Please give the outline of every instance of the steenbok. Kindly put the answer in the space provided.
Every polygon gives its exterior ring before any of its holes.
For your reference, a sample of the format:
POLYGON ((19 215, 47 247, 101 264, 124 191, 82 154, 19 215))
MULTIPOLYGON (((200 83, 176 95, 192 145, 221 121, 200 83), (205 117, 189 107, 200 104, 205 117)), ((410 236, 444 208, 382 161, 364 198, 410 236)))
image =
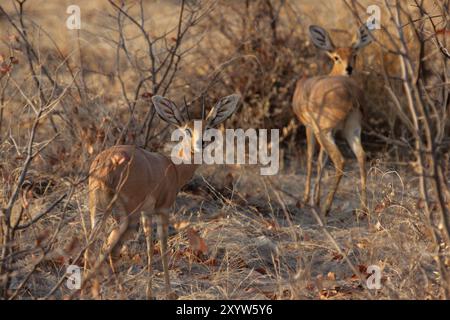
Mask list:
POLYGON ((363 103, 363 90, 351 76, 354 70, 357 54, 359 50, 371 43, 372 39, 367 28, 364 24, 358 31, 356 39, 351 47, 335 47, 327 31, 318 26, 310 26, 309 30, 312 41, 319 49, 325 50, 334 63, 331 72, 327 75, 302 79, 297 82, 293 98, 293 109, 300 122, 305 125, 307 138, 307 180, 303 200, 305 204, 309 203, 313 155, 317 139, 320 146, 320 151, 317 166, 317 177, 314 192, 314 204, 318 206, 320 199, 320 178, 323 165, 324 151, 328 154, 335 167, 336 173, 335 180, 329 191, 326 201, 321 210, 326 216, 330 210, 336 190, 343 174, 344 164, 344 159, 335 142, 334 137, 334 131, 342 130, 345 138, 356 156, 360 168, 361 190, 361 205, 363 210, 367 209, 366 196, 366 181, 365 154, 361 142, 361 122, 362 118, 361 107, 363 103))
MULTIPOLYGON (((97 155, 90 167, 89 186, 89 205, 91 224, 92 229, 111 214, 117 224, 108 237, 103 255, 96 262, 94 270, 109 256, 111 264, 114 271, 114 261, 119 258, 121 246, 138 228, 140 217, 142 217, 143 228, 146 238, 148 260, 147 264, 149 275, 147 286, 147 297, 152 298, 152 287, 151 283, 153 246, 152 233, 152 218, 158 218, 157 223, 160 240, 165 283, 165 290, 168 297, 172 296, 168 269, 167 248, 169 215, 180 188, 191 179, 199 165, 188 163, 175 164, 171 158, 161 154, 148 151, 133 145, 120 145, 109 148, 97 155)), ((174 102, 160 96, 153 96, 152 101, 156 111, 162 120, 173 125, 183 132, 185 137, 186 148, 182 148, 178 156, 182 159, 193 159, 192 155, 201 150, 203 139, 203 132, 195 132, 194 127, 194 120, 184 117, 174 102), (190 150, 191 154, 183 154, 183 150, 190 150)), ((205 119, 202 119, 204 130, 218 125, 226 120, 236 111, 239 100, 239 95, 231 95, 221 99, 211 110, 205 119)), ((89 254, 87 253, 84 260, 89 261, 89 254)))

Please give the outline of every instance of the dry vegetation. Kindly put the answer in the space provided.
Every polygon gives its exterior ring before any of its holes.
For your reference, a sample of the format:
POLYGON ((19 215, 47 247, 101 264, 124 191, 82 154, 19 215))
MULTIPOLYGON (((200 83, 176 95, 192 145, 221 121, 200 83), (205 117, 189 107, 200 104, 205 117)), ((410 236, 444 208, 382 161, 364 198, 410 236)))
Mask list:
MULTIPOLYGON (((179 195, 172 217, 169 260, 172 285, 180 299, 448 299, 450 294, 448 158, 449 145, 447 45, 449 2, 440 0, 374 1, 270 0, 238 1, 102 1, 10 0, 0 4, 0 299, 45 299, 80 298, 80 292, 67 289, 65 271, 69 264, 83 265, 83 252, 90 241, 87 202, 87 170, 96 153, 115 144, 133 144, 164 153, 170 130, 157 119, 149 98, 155 94, 166 95, 181 103, 184 97, 193 104, 191 113, 199 116, 202 95, 210 107, 217 98, 237 91, 243 99, 239 112, 225 123, 227 127, 281 129, 281 170, 277 176, 263 177, 255 166, 203 166, 179 195), (331 30, 338 44, 347 44, 360 23, 368 18, 364 8, 370 3, 380 5, 382 29, 374 32, 376 42, 358 57, 359 81, 366 89, 363 144, 368 152, 368 196, 370 213, 363 215, 358 212, 358 169, 345 143, 339 143, 348 159, 345 174, 326 225, 322 227, 314 209, 296 207, 305 182, 304 131, 292 114, 291 101, 296 80, 304 76, 327 73, 329 62, 310 44, 306 29, 312 22, 331 30), (382 268, 382 289, 368 290, 363 280, 368 266, 375 264, 382 268), (67 5, 80 5, 82 26, 80 31, 66 29, 67 5)), ((115 277, 105 265, 103 283, 84 292, 81 298, 144 299, 147 274, 144 237, 141 231, 123 252, 115 277)), ((157 298, 162 297, 164 285, 160 260, 156 258, 153 283, 157 298)), ((324 185, 334 177, 324 176, 324 185)), ((160 256, 158 244, 154 255, 160 256)))

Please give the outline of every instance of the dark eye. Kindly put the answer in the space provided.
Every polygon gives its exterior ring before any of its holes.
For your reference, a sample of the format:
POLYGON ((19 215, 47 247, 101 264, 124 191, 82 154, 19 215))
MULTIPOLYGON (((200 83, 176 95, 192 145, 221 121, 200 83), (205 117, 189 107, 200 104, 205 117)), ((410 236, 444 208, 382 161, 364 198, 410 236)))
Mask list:
POLYGON ((340 57, 336 56, 334 57, 335 61, 338 61, 340 59, 338 58, 340 57))
POLYGON ((190 128, 186 128, 186 131, 189 136, 192 137, 192 133, 190 128))

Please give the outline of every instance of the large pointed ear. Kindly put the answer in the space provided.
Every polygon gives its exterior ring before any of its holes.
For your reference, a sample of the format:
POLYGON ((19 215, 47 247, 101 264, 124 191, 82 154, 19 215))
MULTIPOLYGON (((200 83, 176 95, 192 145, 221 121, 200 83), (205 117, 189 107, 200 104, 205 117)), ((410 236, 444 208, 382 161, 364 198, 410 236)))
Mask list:
POLYGON ((366 24, 363 24, 359 29, 357 33, 356 38, 353 45, 352 46, 353 49, 358 50, 366 46, 371 43, 373 39, 368 28, 367 28, 366 24))
POLYGON ((240 95, 234 94, 223 98, 219 100, 217 104, 211 109, 206 118, 206 126, 210 127, 214 127, 225 121, 228 118, 236 111, 240 99, 240 95))
POLYGON ((158 95, 152 96, 152 101, 156 111, 160 118, 165 121, 176 126, 182 126, 186 121, 181 114, 178 108, 174 102, 164 97, 158 95))
POLYGON ((314 25, 309 26, 309 31, 312 42, 313 41, 314 45, 320 49, 327 51, 334 51, 335 47, 327 31, 321 27, 314 25))

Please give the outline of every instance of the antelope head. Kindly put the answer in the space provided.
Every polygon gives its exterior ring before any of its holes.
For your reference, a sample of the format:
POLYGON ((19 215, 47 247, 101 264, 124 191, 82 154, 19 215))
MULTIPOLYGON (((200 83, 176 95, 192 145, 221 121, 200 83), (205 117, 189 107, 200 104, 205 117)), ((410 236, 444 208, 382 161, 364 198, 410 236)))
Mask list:
MULTIPOLYGON (((186 118, 174 102, 164 97, 156 95, 151 98, 156 111, 160 118, 166 122, 175 126, 181 133, 183 138, 184 150, 190 150, 192 154, 198 152, 202 152, 203 142, 203 132, 207 129, 216 127, 232 115, 237 109, 240 98, 239 94, 233 94, 220 99, 215 106, 211 109, 205 119, 204 114, 204 106, 203 104, 202 119, 190 119, 189 114, 188 113, 186 118)), ((187 110, 188 106, 185 101, 185 109, 187 110)))
POLYGON ((362 25, 354 38, 353 43, 350 47, 336 47, 333 43, 327 31, 321 27, 314 25, 309 27, 310 36, 314 45, 320 49, 325 51, 329 57, 333 60, 334 65, 329 75, 339 75, 350 76, 354 69, 357 55, 360 49, 366 46, 372 42, 372 38, 366 25, 362 25))

